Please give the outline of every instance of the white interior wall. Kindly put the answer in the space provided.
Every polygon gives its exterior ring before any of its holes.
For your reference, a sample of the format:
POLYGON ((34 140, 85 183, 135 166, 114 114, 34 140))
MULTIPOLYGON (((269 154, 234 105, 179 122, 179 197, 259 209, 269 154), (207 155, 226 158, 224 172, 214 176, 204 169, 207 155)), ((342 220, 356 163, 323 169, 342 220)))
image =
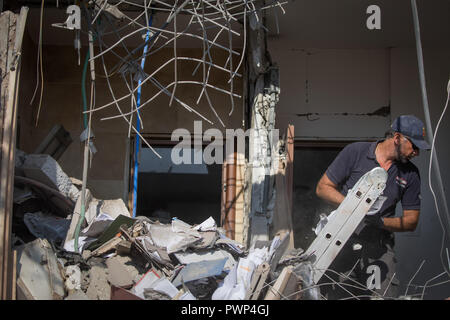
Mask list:
POLYGON ((373 112, 378 109, 389 105, 389 49, 302 49, 296 50, 278 46, 271 50, 272 59, 279 65, 281 81, 281 92, 276 118, 277 127, 282 131, 289 124, 294 124, 296 138, 307 139, 322 139, 357 140, 384 136, 384 132, 390 124, 390 117, 359 115, 373 112), (303 115, 313 113, 308 117, 303 115))

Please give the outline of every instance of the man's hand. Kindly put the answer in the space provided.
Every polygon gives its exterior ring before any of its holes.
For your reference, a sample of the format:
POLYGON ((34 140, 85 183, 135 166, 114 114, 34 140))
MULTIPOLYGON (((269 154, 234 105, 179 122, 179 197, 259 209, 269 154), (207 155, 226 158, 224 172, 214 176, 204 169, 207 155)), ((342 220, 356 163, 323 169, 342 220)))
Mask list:
POLYGON ((364 222, 367 224, 365 225, 374 226, 378 228, 384 228, 384 218, 378 215, 368 215, 364 218, 364 222))

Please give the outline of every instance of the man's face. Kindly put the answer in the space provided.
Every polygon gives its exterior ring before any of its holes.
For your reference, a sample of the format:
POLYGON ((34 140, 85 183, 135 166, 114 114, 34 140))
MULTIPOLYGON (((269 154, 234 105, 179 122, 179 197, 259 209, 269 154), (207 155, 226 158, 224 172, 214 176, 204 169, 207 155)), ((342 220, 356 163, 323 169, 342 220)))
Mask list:
POLYGON ((398 134, 395 145, 396 149, 397 161, 401 161, 402 163, 406 163, 412 159, 414 157, 419 155, 419 150, 412 142, 412 141, 403 135, 402 134, 398 134))

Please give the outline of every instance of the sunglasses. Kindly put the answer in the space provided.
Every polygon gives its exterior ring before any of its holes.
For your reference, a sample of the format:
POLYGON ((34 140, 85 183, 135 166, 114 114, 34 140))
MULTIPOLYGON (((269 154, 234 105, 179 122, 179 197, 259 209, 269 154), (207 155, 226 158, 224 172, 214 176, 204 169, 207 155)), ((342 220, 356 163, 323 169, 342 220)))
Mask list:
POLYGON ((414 151, 419 151, 419 149, 408 137, 404 136, 405 140, 408 140, 411 144, 414 151))

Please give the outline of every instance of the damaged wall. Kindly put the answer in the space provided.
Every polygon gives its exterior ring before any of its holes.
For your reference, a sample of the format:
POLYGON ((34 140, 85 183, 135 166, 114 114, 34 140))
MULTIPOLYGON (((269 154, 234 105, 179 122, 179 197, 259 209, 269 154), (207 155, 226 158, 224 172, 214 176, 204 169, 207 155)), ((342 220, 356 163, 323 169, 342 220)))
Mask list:
MULTIPOLYGON (((55 124, 62 124, 70 133, 74 141, 60 158, 59 163, 68 175, 80 179, 82 175, 82 146, 78 139, 83 129, 82 100, 81 91, 82 66, 77 66, 77 54, 73 47, 55 46, 43 46, 44 91, 43 102, 38 127, 35 126, 35 117, 39 98, 35 99, 32 107, 29 106, 36 79, 36 43, 32 42, 26 51, 28 85, 24 89, 24 97, 21 101, 21 120, 20 147, 26 152, 33 152, 55 124)), ((92 127, 95 134, 94 142, 98 152, 94 157, 89 171, 88 186, 94 194, 102 198, 117 198, 123 196, 123 188, 125 153, 127 140, 128 126, 123 119, 100 121, 101 118, 119 114, 114 105, 106 109, 94 113, 92 127)), ((143 134, 169 137, 175 128, 186 128, 193 133, 194 120, 201 120, 199 117, 187 111, 175 102, 169 107, 170 97, 162 94, 149 105, 143 107, 141 115, 144 123, 143 134)), ((197 106, 196 101, 202 87, 187 84, 177 86, 177 94, 181 99, 214 122, 213 126, 203 121, 203 130, 213 127, 223 131, 225 130, 216 120, 204 97, 197 106)), ((227 128, 240 128, 242 124, 242 100, 235 97, 235 110, 229 118, 230 104, 229 95, 212 91, 208 92, 227 128)), ((105 80, 101 77, 102 71, 101 64, 96 61, 96 107, 113 101, 105 80)), ((166 60, 167 56, 173 54, 173 50, 166 48, 149 57, 144 70, 149 73, 166 60)), ((190 77, 197 63, 188 61, 183 64, 179 63, 178 74, 180 79, 190 77)), ((222 71, 211 71, 211 84, 226 88, 229 84, 222 71)), ((112 77, 111 81, 116 98, 128 92, 120 77, 112 77)), ((160 82, 167 83, 173 81, 173 64, 169 64, 158 77, 160 82)), ((178 48, 179 54, 201 58, 201 50, 193 48, 178 48)), ((142 101, 156 93, 155 87, 149 84, 142 89, 142 101)), ((229 56, 218 50, 211 50, 212 54, 223 66, 229 56)), ((235 77, 234 92, 242 96, 242 77, 235 77)), ((123 110, 129 110, 130 100, 126 99, 119 104, 123 110)), ((83 62, 86 52, 86 48, 82 47, 81 56, 83 62)), ((201 72, 197 72, 196 76, 201 81, 201 72)), ((44 38, 49 38, 52 34, 44 34, 44 38)), ((66 30, 68 36, 72 37, 71 32, 66 30)), ((29 24, 28 28, 32 29, 36 27, 29 24)), ((33 11, 34 16, 40 12, 33 11)), ((88 92, 89 79, 86 84, 88 92)), ((94 50, 98 52, 97 46, 94 50)))

